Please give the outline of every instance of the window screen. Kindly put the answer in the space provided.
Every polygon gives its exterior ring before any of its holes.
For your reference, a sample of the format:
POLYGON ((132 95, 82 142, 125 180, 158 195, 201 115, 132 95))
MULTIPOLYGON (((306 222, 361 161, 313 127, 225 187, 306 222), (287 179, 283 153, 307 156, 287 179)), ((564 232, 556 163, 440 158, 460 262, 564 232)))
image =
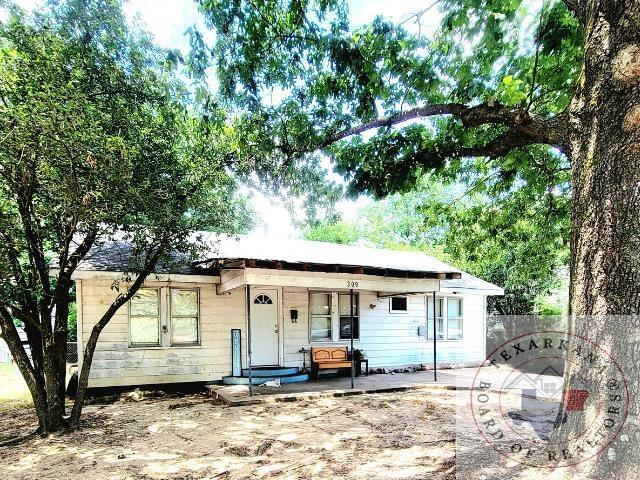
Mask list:
POLYGON ((130 316, 129 327, 129 341, 131 346, 157 346, 160 344, 159 295, 159 289, 140 289, 130 300, 129 310, 130 316))
POLYGON ((198 325, 199 327, 198 315, 199 311, 198 290, 171 289, 171 296, 170 300, 171 306, 171 345, 191 345, 198 344, 199 339, 198 325))

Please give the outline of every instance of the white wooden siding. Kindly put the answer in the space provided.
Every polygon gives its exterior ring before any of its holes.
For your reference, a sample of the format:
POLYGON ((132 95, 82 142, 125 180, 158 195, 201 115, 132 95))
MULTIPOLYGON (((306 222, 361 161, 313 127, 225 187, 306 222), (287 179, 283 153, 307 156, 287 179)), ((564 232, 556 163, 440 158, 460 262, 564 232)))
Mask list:
MULTIPOLYGON (((378 299, 376 292, 360 291, 360 339, 354 341, 354 346, 364 351, 369 360, 370 367, 389 367, 427 363, 433 363, 433 341, 418 335, 418 326, 426 326, 426 304, 424 295, 416 295, 408 296, 408 313, 389 313, 389 298, 378 299), (369 305, 376 305, 373 309, 369 305)), ((484 348, 485 330, 484 295, 455 295, 455 298, 463 298, 463 340, 437 340, 437 363, 446 364, 479 361, 485 358, 484 348)), ((284 366, 302 366, 302 354, 298 352, 302 346, 308 349, 315 345, 347 345, 349 341, 329 342, 309 342, 308 288, 283 287, 284 329, 284 366), (298 323, 292 323, 288 313, 290 309, 298 309, 298 323)))
MULTIPOLYGON (((243 356, 246 351, 245 309, 244 288, 224 295, 216 295, 215 283, 177 283, 149 282, 144 286, 153 287, 200 288, 200 311, 201 345, 178 347, 128 347, 128 310, 126 305, 119 310, 102 332, 97 345, 90 376, 89 387, 200 381, 216 381, 231 372, 231 328, 242 329, 242 340, 243 356)), ((111 281, 82 279, 82 322, 79 322, 84 347, 93 327, 117 295, 111 288, 111 281)), ((162 302, 162 308, 166 310, 166 302, 162 302)))
MULTIPOLYGON (((96 349, 89 382, 90 387, 199 381, 219 381, 223 376, 231 374, 231 347, 230 330, 235 327, 242 330, 243 368, 247 366, 246 348, 247 344, 244 287, 221 295, 217 294, 214 280, 210 283, 147 282, 148 287, 200 288, 200 327, 201 345, 180 347, 128 347, 128 306, 122 307, 102 332, 96 349)), ((418 335, 418 326, 426 326, 425 295, 408 296, 408 313, 389 313, 389 298, 378 299, 376 292, 360 291, 360 339, 353 343, 365 352, 370 361, 370 367, 394 367, 432 362, 433 341, 418 335)), ((301 347, 309 348, 314 345, 347 345, 349 341, 309 343, 308 289, 303 287, 285 287, 281 288, 280 333, 280 363, 286 366, 303 366, 301 347), (298 309, 298 321, 293 323, 290 317, 290 309, 298 309)), ((481 295, 455 295, 463 299, 463 339, 459 341, 438 340, 437 363, 446 364, 484 360, 485 334, 485 297, 481 295)), ((112 281, 84 279, 78 292, 81 297, 79 312, 78 332, 84 349, 92 328, 117 295, 111 288, 112 281)), ((166 310, 166 302, 162 301, 162 308, 166 310)))

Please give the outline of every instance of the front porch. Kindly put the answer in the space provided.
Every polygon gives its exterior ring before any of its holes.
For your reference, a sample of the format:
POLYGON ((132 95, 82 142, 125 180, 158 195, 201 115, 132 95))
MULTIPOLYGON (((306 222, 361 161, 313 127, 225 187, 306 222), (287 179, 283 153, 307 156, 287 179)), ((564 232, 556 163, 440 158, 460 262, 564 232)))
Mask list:
POLYGON ((312 382, 283 384, 279 387, 254 386, 251 396, 247 385, 206 385, 213 397, 231 406, 237 406, 279 402, 286 402, 325 397, 338 397, 374 393, 395 392, 427 388, 443 390, 467 389, 471 387, 477 368, 464 368, 442 370, 438 371, 436 383, 434 379, 433 371, 429 370, 406 373, 375 374, 355 378, 355 388, 351 389, 351 378, 347 376, 339 377, 324 377, 312 382))

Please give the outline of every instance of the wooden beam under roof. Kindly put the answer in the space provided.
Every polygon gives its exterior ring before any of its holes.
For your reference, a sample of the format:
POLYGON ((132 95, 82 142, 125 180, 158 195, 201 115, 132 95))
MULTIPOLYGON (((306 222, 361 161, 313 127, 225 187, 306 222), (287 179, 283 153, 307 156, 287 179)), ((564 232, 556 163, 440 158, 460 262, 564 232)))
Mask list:
POLYGON ((302 262, 298 263, 273 260, 245 259, 221 259, 216 262, 201 263, 195 264, 195 268, 218 272, 223 269, 238 269, 253 268, 310 272, 343 273, 361 274, 384 277, 424 279, 457 279, 461 278, 461 272, 421 272, 398 269, 386 268, 378 268, 355 265, 325 264, 302 262))

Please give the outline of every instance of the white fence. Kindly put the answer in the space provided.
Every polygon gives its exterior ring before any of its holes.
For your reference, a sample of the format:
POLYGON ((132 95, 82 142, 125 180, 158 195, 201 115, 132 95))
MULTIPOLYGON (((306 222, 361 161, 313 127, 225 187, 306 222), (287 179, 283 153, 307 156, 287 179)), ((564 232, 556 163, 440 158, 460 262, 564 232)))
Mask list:
MULTIPOLYGON (((4 340, 0 337, 0 363, 4 363, 12 361, 12 356, 8 346, 4 340)), ((67 363, 77 363, 78 361, 77 342, 68 342, 67 347, 67 363)), ((28 344, 24 343, 24 347, 28 355, 30 355, 30 350, 28 344)))
POLYGON ((11 361, 11 354, 7 345, 5 341, 1 338, 0 339, 0 363, 8 362, 11 361))
MULTIPOLYGON (((4 339, 0 338, 0 362, 8 362, 12 361, 12 356, 10 352, 9 348, 4 339)), ((19 336, 22 341, 27 354, 30 356, 30 349, 27 343, 27 339, 26 334, 23 329, 18 327, 17 329, 19 336)))

